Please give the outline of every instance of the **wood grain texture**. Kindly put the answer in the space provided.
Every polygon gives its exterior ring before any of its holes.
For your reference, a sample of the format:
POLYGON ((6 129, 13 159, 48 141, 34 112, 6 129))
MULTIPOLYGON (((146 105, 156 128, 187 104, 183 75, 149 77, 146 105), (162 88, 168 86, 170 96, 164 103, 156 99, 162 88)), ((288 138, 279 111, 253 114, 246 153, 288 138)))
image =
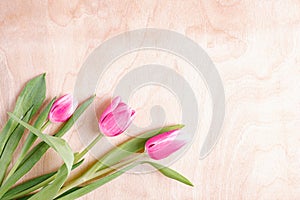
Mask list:
MULTIPOLYGON (((169 29, 183 34, 191 38, 204 48, 215 63, 224 83, 226 98, 226 117, 220 141, 212 153, 204 160, 198 160, 201 144, 208 130, 211 114, 210 99, 200 77, 194 77, 190 67, 178 59, 166 54, 157 54, 157 52, 141 52, 129 55, 114 63, 100 83, 102 87, 97 89, 96 113, 102 103, 111 97, 110 91, 127 71, 143 63, 157 59, 162 63, 176 70, 189 80, 199 101, 200 109, 199 130, 192 146, 185 155, 172 166, 192 180, 195 186, 191 188, 165 178, 157 173, 153 173, 138 175, 126 174, 80 199, 176 199, 180 200, 201 199, 300 199, 300 59, 300 2, 295 0, 256 0, 148 1, 97 1, 93 0, 31 1, 10 0, 0 2, 0 128, 7 118, 6 111, 12 110, 17 95, 26 81, 40 73, 47 72, 47 94, 48 98, 73 91, 77 74, 88 55, 105 40, 125 31, 148 27, 169 29)), ((130 103, 140 113, 134 123, 145 127, 149 121, 149 108, 159 100, 166 106, 166 110, 176 110, 166 119, 170 122, 180 121, 180 107, 174 99, 164 104, 164 99, 170 99, 170 93, 154 86, 137 91, 132 97, 130 103), (136 99, 144 99, 142 103, 136 99)), ((31 177, 54 169, 60 164, 53 160, 60 160, 53 151, 49 151, 44 158, 25 178, 31 177)), ((65 137, 78 152, 83 146, 75 129, 65 137)))

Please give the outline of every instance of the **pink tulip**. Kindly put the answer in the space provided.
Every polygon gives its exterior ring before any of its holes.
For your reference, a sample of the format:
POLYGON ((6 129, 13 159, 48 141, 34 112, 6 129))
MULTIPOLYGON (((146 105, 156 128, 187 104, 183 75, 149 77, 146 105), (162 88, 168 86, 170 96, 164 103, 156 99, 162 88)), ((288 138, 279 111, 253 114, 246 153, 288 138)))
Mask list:
POLYGON ((111 105, 109 105, 103 113, 99 121, 99 127, 101 132, 107 136, 111 137, 116 136, 124 132, 129 126, 132 122, 135 116, 135 111, 128 106, 128 105, 121 101, 121 98, 118 96, 113 99, 111 105))
POLYGON ((150 158, 157 160, 159 160, 163 159, 167 157, 178 150, 186 144, 186 140, 182 140, 178 138, 180 131, 181 130, 175 130, 167 132, 155 136, 146 141, 145 148, 145 150, 148 154, 150 158))
POLYGON ((52 106, 49 113, 48 118, 51 122, 57 123, 58 122, 64 122, 68 120, 71 117, 75 110, 78 104, 78 102, 74 100, 73 96, 71 94, 67 94, 57 99, 52 106))

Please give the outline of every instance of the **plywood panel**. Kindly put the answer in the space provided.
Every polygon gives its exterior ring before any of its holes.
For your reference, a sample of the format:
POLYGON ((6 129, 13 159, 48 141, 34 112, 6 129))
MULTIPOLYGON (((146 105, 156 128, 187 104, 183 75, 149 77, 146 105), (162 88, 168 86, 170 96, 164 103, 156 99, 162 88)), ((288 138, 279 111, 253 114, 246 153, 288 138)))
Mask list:
MULTIPOLYGON (((172 167, 179 171, 191 179, 195 186, 191 188, 165 178, 157 173, 150 173, 138 175, 127 174, 80 199, 184 199, 299 199, 300 195, 300 78, 299 62, 300 48, 300 2, 292 0, 241 1, 237 0, 199 1, 98 1, 91 0, 63 1, 23 1, 12 0, 0 2, 0 75, 1 79, 0 92, 0 124, 2 128, 6 118, 5 111, 13 109, 13 103, 23 84, 32 77, 47 71, 48 98, 73 91, 77 75, 82 65, 91 52, 104 41, 126 31, 142 28, 162 28, 178 32, 197 42, 210 56, 219 72, 224 84, 226 100, 226 116, 220 140, 216 147, 206 159, 199 160, 200 147, 209 128, 211 113, 211 100, 201 77, 196 76, 192 68, 177 57, 155 51, 143 51, 122 57, 112 65, 100 80, 96 91, 97 97, 95 107, 97 115, 100 115, 101 105, 111 97, 113 88, 117 85, 119 80, 131 70, 145 63, 155 62, 168 66, 182 75, 191 85, 199 102, 199 124, 196 136, 191 147, 172 167)), ((169 111, 166 117, 168 123, 180 122, 181 116, 180 106, 170 92, 158 86, 148 86, 135 91, 132 95, 129 102, 131 106, 136 107, 139 113, 134 123, 139 126, 146 126, 151 123, 150 108, 159 101, 169 111)), ((25 178, 31 177, 55 169, 59 164, 52 160, 59 159, 54 152, 49 151, 44 158, 25 178)), ((65 137, 78 152, 83 146, 75 128, 65 137)))

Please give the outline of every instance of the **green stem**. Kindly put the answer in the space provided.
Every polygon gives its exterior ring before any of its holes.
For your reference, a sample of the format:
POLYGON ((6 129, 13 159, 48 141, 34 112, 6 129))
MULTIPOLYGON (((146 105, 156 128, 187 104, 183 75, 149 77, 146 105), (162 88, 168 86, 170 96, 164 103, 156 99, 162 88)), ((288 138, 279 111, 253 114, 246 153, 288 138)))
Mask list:
POLYGON ((43 132, 51 123, 50 119, 49 121, 48 119, 41 128, 40 131, 43 132))
POLYGON ((89 151, 96 145, 94 144, 97 144, 103 136, 103 134, 99 134, 85 149, 81 152, 75 155, 74 162, 75 163, 81 160, 88 152, 89 151))
MULTIPOLYGON (((6 180, 17 170, 19 166, 22 162, 30 148, 34 142, 37 138, 33 133, 29 133, 28 137, 25 142, 22 149, 20 154, 12 168, 8 174, 5 179, 6 180)), ((40 129, 41 132, 43 132, 51 122, 48 119, 40 129)))
POLYGON ((122 170, 117 171, 99 179, 94 182, 82 187, 76 188, 75 187, 72 191, 68 191, 68 193, 64 193, 64 194, 57 198, 57 200, 65 200, 76 199, 84 195, 89 193, 103 185, 113 180, 123 174, 127 171, 131 169, 140 164, 142 163, 140 162, 135 162, 135 163, 126 167, 121 169, 122 170))
MULTIPOLYGON (((61 195, 67 191, 82 184, 86 182, 94 179, 98 177, 114 171, 119 169, 127 165, 136 161, 142 157, 143 155, 144 157, 144 153, 135 156, 128 160, 126 160, 122 162, 117 163, 117 164, 99 171, 95 171, 91 173, 85 173, 81 176, 71 182, 60 190, 56 196, 57 197, 61 195)), ((90 172, 90 170, 86 171, 89 172, 90 172)), ((95 168, 93 167, 92 167, 93 169, 95 168)))
POLYGON ((147 154, 143 153, 138 154, 140 155, 134 156, 132 158, 119 163, 109 168, 108 168, 95 172, 92 178, 90 179, 94 179, 108 173, 119 169, 128 165, 129 164, 133 163, 138 160, 145 156, 147 154))

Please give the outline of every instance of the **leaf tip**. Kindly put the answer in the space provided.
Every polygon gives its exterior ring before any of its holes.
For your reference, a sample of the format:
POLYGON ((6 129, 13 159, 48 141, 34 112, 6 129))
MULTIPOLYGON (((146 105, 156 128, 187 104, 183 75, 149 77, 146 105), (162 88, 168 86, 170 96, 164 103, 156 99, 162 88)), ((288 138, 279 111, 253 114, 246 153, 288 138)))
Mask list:
POLYGON ((97 94, 93 94, 89 99, 91 101, 93 101, 95 99, 96 95, 97 94))
POLYGON ((185 127, 185 125, 183 124, 178 124, 179 129, 181 129, 185 127))
POLYGON ((41 79, 45 79, 46 75, 45 71, 44 73, 38 75, 34 78, 40 79, 41 77, 41 79))
POLYGON ((186 184, 192 187, 194 187, 193 183, 188 180, 188 182, 186 184))

